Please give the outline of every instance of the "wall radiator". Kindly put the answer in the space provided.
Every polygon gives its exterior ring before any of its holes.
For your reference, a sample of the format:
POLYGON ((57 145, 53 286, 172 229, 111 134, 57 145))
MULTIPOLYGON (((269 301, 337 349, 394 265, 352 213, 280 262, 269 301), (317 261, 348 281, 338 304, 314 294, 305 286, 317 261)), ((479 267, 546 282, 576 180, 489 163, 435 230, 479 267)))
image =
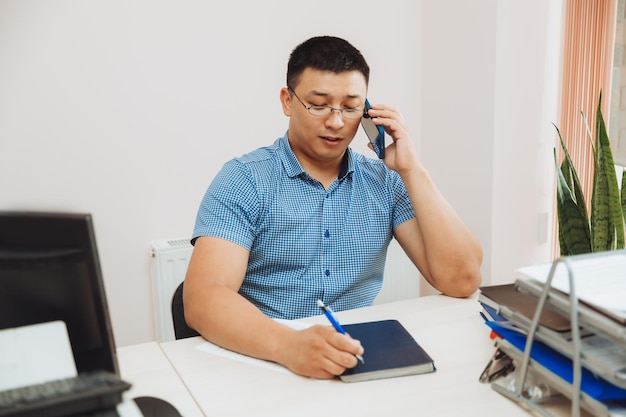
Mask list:
POLYGON ((171 310, 171 302, 174 292, 180 283, 184 280, 193 247, 187 238, 156 240, 151 242, 151 259, 150 266, 152 286, 153 319, 156 342, 162 342, 175 340, 171 310))
MULTIPOLYGON (((184 279, 193 247, 187 238, 157 240, 151 242, 151 273, 152 285, 153 317, 156 340, 160 342, 175 340, 171 311, 171 301, 174 291, 184 279)), ((420 296, 420 278, 417 270, 408 259, 395 240, 390 245, 388 252, 383 288, 374 303, 378 304, 420 296)))

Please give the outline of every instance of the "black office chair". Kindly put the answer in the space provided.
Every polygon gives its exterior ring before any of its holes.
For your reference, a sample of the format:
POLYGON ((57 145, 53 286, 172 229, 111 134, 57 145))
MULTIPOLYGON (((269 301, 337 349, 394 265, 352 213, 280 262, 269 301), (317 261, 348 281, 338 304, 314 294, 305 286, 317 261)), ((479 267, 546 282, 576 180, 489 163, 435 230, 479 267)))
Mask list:
POLYGON ((199 336, 200 334, 196 331, 188 326, 184 316, 183 293, 183 287, 184 281, 179 284, 172 297, 171 307, 172 315, 175 336, 176 340, 190 337, 199 336))

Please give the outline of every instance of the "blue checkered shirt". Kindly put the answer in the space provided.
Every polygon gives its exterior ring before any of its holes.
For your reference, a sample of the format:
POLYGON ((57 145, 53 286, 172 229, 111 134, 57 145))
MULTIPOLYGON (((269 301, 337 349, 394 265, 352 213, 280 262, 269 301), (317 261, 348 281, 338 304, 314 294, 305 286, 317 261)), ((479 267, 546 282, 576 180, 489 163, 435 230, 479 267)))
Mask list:
POLYGON ((367 158, 349 149, 338 179, 327 189, 305 172, 297 160, 285 135, 273 144, 227 162, 211 183, 200 205, 192 240, 200 236, 214 236, 234 242, 250 251, 247 271, 239 293, 272 318, 293 319, 320 314, 316 301, 320 299, 337 311, 371 305, 381 287, 387 249, 395 227, 415 216, 403 183, 398 174, 388 168, 379 160, 367 158))

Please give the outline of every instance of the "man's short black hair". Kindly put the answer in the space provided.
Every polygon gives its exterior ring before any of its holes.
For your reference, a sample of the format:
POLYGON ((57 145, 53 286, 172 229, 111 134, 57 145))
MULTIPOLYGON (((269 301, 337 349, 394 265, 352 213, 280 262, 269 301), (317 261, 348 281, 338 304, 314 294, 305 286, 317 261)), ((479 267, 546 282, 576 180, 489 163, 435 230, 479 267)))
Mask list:
POLYGON ((366 86, 369 81, 369 67, 359 50, 343 39, 331 36, 319 36, 308 39, 296 47, 292 52, 288 63, 287 76, 287 86, 294 89, 299 80, 299 78, 306 68, 310 68, 322 71, 330 71, 336 73, 340 73, 348 71, 358 71, 362 73, 365 78, 366 86))

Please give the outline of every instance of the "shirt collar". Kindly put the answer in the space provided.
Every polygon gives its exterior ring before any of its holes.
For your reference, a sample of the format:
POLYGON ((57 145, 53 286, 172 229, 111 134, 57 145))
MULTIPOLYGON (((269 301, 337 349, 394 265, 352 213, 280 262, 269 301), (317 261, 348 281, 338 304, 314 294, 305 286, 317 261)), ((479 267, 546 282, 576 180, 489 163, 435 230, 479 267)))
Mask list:
MULTIPOLYGON (((280 142, 281 158, 286 171, 289 177, 296 177, 302 174, 306 173, 297 159, 288 141, 288 132, 281 138, 280 142)), ((343 158, 338 178, 341 181, 354 171, 354 158, 352 154, 353 152, 351 148, 348 148, 343 158)))

